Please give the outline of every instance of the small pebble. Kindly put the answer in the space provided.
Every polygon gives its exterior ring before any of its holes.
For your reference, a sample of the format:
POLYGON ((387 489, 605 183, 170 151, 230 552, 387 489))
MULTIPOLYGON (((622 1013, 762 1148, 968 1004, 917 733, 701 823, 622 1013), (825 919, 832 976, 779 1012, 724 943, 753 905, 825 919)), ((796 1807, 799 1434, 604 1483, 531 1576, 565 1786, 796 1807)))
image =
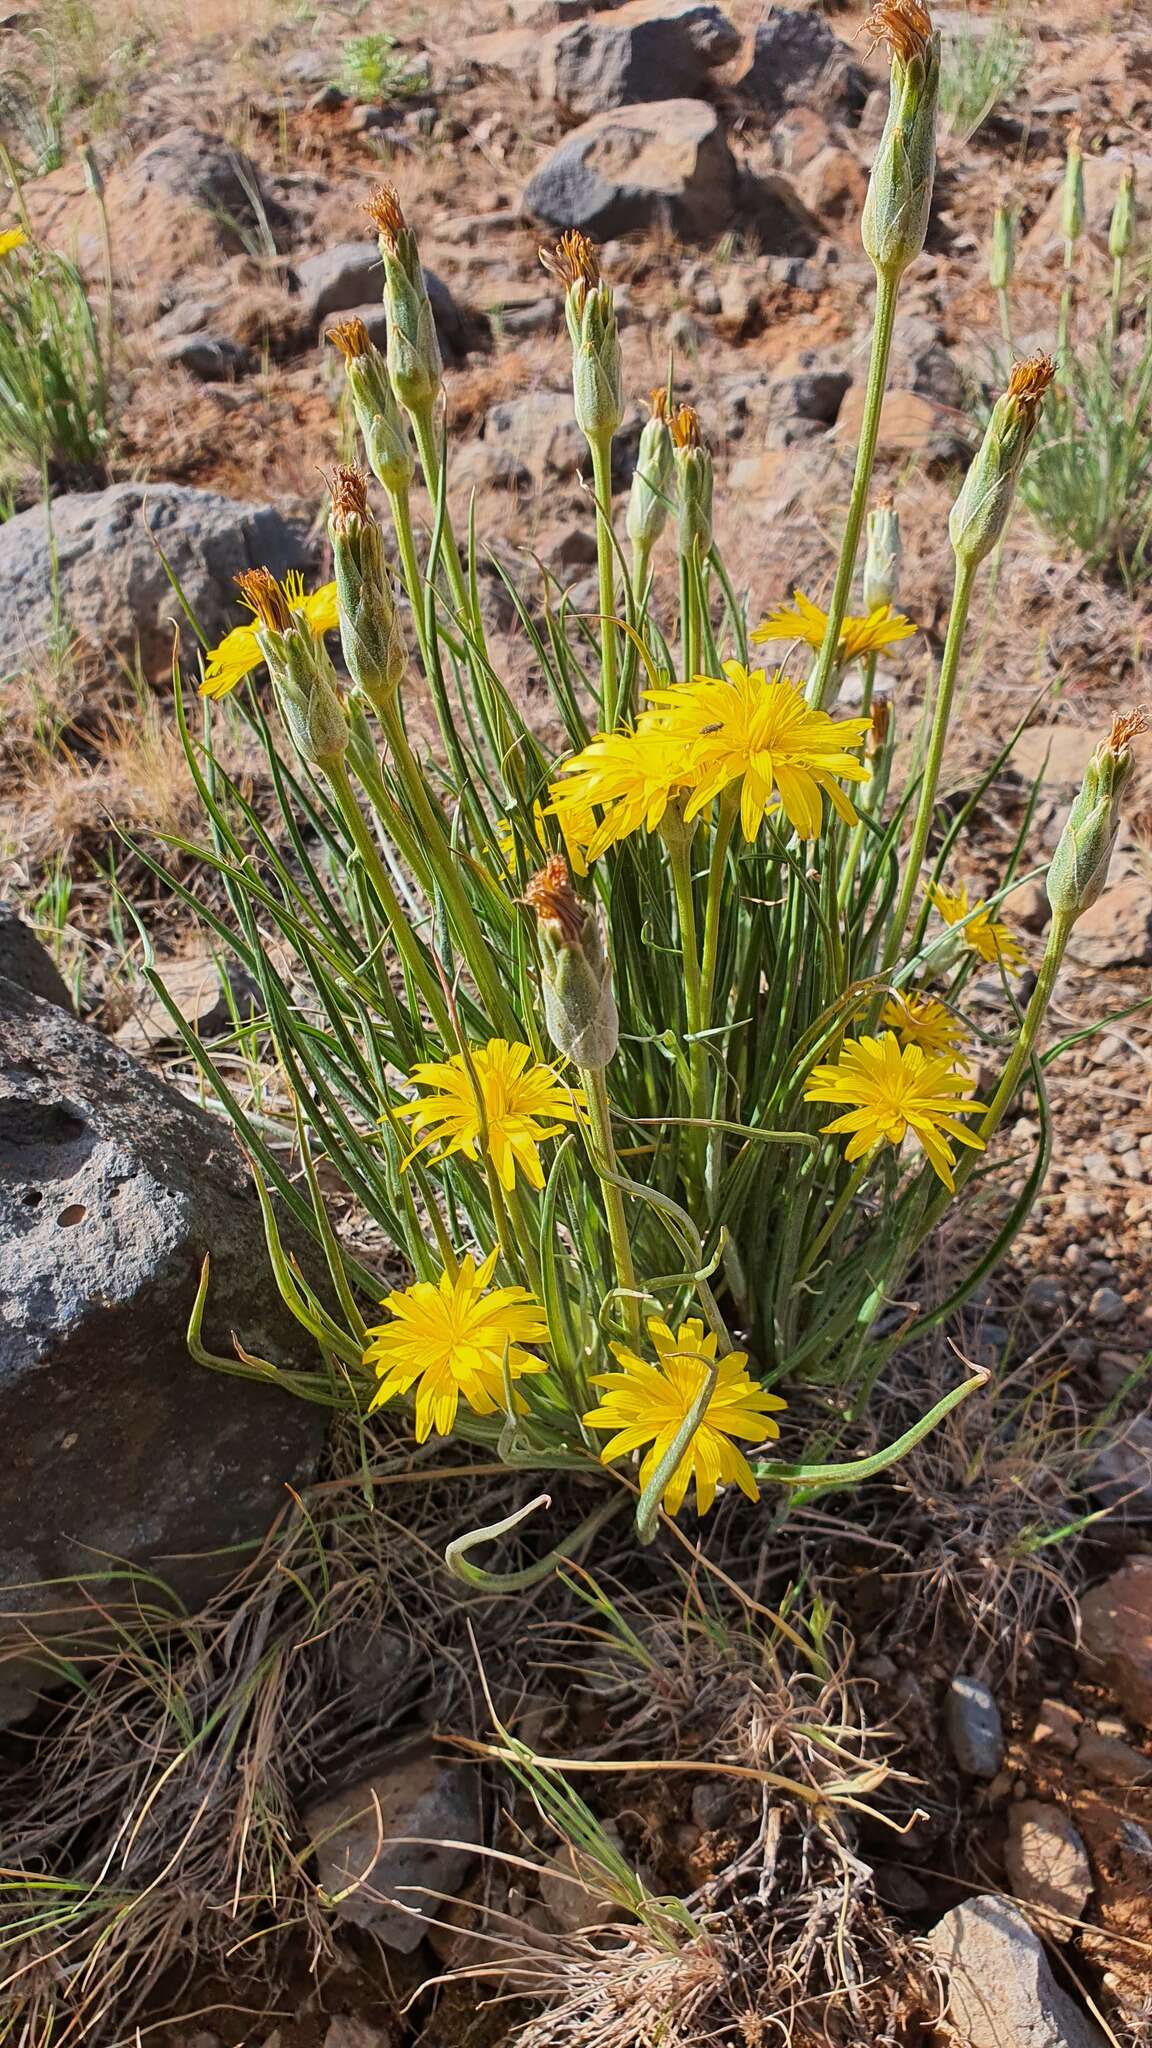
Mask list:
POLYGON ((1088 1312, 1093 1321, 1106 1326, 1121 1322, 1127 1316, 1127 1304, 1122 1296, 1113 1288, 1107 1285, 1102 1285, 1096 1289, 1088 1305, 1088 1312))
POLYGON ((987 1781, 995 1779, 1004 1759, 1004 1741, 1001 1715, 991 1691, 983 1682, 969 1675, 957 1675, 949 1686, 945 1714, 948 1737, 957 1765, 966 1775, 987 1781))
POLYGON ((1042 1743, 1070 1756, 1075 1752, 1084 1717, 1074 1708, 1060 1699, 1047 1698, 1042 1701, 1031 1739, 1035 1743, 1042 1743))

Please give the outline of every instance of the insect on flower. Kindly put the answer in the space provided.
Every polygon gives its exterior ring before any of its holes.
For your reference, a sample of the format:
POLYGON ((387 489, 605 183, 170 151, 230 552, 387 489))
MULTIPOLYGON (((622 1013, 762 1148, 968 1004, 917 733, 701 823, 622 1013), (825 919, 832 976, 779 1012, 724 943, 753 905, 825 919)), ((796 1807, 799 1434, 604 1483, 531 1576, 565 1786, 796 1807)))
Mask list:
MULTIPOLYGON (((843 664, 909 638, 916 633, 917 628, 906 616, 896 611, 891 603, 881 603, 864 615, 846 617, 841 630, 837 658, 843 664)), ((752 642, 761 643, 778 639, 799 639, 817 651, 821 648, 827 628, 829 614, 796 589, 791 606, 783 606, 766 616, 750 636, 752 642)))
MULTIPOLYGON (((595 1376, 592 1383, 601 1393, 600 1404, 583 1417, 588 1426, 614 1432, 601 1449, 601 1461, 607 1464, 649 1445, 639 1469, 640 1486, 646 1485, 686 1420, 716 1363, 717 1337, 697 1319, 686 1320, 674 1334, 668 1323, 654 1317, 646 1325, 658 1361, 653 1364, 620 1342, 610 1346, 620 1370, 595 1376)), ((735 1484, 751 1501, 759 1499, 759 1488, 747 1460, 732 1438, 757 1443, 780 1436, 774 1413, 787 1407, 784 1400, 766 1391, 748 1374, 746 1353, 733 1351, 720 1358, 716 1382, 696 1432, 664 1488, 663 1503, 668 1514, 676 1515, 694 1481, 696 1511, 701 1516, 711 1508, 720 1485, 735 1484)))
POLYGON ((965 885, 951 892, 936 884, 930 884, 927 892, 930 900, 948 926, 963 925, 961 936, 968 946, 989 964, 1001 964, 1007 972, 1022 967, 1027 959, 1025 949, 1006 924, 993 918, 991 913, 979 903, 972 905, 965 885))
MULTIPOLYGON (((305 592, 301 574, 290 570, 281 586, 265 572, 247 572, 236 579, 241 589, 242 599, 257 621, 284 631, 296 620, 302 621, 317 640, 338 627, 336 582, 326 583, 310 594, 305 592), (255 584, 257 574, 267 577, 267 584, 255 584)), ((200 694, 217 700, 225 696, 264 662, 255 625, 241 625, 233 628, 210 653, 200 694)))
POLYGON ((951 1144, 958 1142, 978 1150, 984 1144, 958 1120, 983 1108, 977 1101, 960 1099, 968 1082, 949 1057, 929 1056, 918 1043, 901 1046, 895 1032, 889 1031, 879 1037, 867 1036, 845 1042, 838 1061, 814 1067, 804 1087, 805 1101, 845 1105, 847 1112, 821 1128, 824 1135, 850 1135, 845 1157, 851 1162, 862 1158, 882 1143, 899 1147, 911 1129, 939 1178, 953 1191, 955 1158, 951 1144))
MULTIPOLYGON (((548 1328, 542 1309, 528 1290, 514 1285, 488 1290, 498 1255, 493 1250, 478 1268, 470 1255, 462 1260, 456 1274, 442 1273, 438 1282, 418 1281, 405 1290, 394 1291, 382 1302, 393 1320, 369 1330, 363 1363, 374 1367, 381 1383, 370 1405, 373 1410, 416 1386, 415 1433, 419 1443, 434 1433, 447 1436, 454 1425, 461 1397, 475 1414, 488 1415, 504 1410, 506 1381, 547 1371, 547 1362, 521 1347, 548 1343, 548 1328)), ((525 1412, 521 1397, 515 1397, 516 1412, 525 1412)))
POLYGON ((397 1110, 421 1136, 405 1164, 431 1145, 439 1146, 439 1158, 459 1152, 475 1160, 481 1147, 487 1151, 503 1189, 513 1190, 518 1169, 535 1190, 545 1184, 538 1148, 561 1131, 566 1123, 579 1122, 584 1102, 583 1090, 566 1083, 551 1066, 535 1062, 530 1047, 496 1038, 464 1055, 456 1052, 447 1061, 418 1063, 409 1077, 413 1084, 430 1092, 397 1110))

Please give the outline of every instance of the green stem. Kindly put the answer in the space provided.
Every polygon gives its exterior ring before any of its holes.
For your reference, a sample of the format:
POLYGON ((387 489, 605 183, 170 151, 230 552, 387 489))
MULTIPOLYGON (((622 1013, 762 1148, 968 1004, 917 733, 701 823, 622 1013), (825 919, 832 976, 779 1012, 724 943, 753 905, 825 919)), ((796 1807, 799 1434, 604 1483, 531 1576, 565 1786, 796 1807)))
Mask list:
POLYGON ((704 927, 700 1006, 700 1031, 706 1032, 712 1027, 719 944, 721 915, 724 904, 727 854, 738 815, 739 796, 730 790, 722 795, 712 844, 704 927))
MULTIPOLYGON (((410 417, 426 487, 433 506, 439 505, 441 482, 441 461, 432 405, 428 404, 412 411, 410 417)), ((460 618, 466 626, 471 622, 472 613, 468 589, 450 517, 445 507, 442 545, 445 568, 455 605, 460 618)))
POLYGON ((933 722, 899 900, 894 913, 880 971, 889 973, 899 957, 912 907, 929 834, 957 676, 977 563, 969 559, 957 558, 952 603, 938 684, 933 722))
MULTIPOLYGON (((640 1305, 627 1223, 621 1191, 614 1181, 601 1176, 601 1187, 617 1282, 622 1295, 622 1302, 628 1333, 636 1341, 641 1334, 640 1305)), ((594 1149, 589 1147, 593 1166, 615 1176, 619 1173, 611 1127, 611 1112, 603 1068, 580 1069, 580 1079, 587 1098, 594 1149)))
POLYGON ((1002 286, 997 288, 1001 333, 1006 347, 1011 354, 1013 350, 1013 342, 1010 298, 1007 288, 1002 286))
POLYGON ((841 633, 848 603, 865 515, 886 385, 900 278, 898 273, 878 272, 871 349, 862 421, 847 519, 824 637, 808 689, 809 702, 816 708, 823 708, 837 660, 841 633))
POLYGON ((593 487, 596 504, 596 534, 601 643, 601 712, 604 731, 611 732, 615 730, 620 715, 617 636, 615 624, 615 561, 613 532, 611 519, 612 493, 611 434, 589 440, 593 470, 593 487))
POLYGON ((1075 242, 1066 238, 1064 248, 1064 280, 1061 292, 1058 329, 1057 360, 1061 370, 1065 368, 1069 352, 1073 295, 1073 267, 1075 259, 1075 242))
POLYGON ((802 1253, 791 1286, 793 1292, 803 1284, 823 1249, 842 1220, 855 1197, 875 1156, 874 1149, 856 1161, 849 1177, 832 1206, 825 1221, 809 1245, 802 1253))
POLYGON ((442 989, 407 922, 393 884, 361 810, 343 759, 329 759, 322 764, 334 794, 339 811, 387 919, 395 947, 445 1041, 450 1043, 455 1036, 442 989))
POLYGON ((514 1183, 513 1188, 506 1192, 506 1200, 512 1227, 530 1287, 538 1299, 543 1299, 542 1278, 535 1234, 530 1225, 518 1183, 514 1183))
MULTIPOLYGON (((998 1128, 1032 1057, 1043 1020, 1051 1001, 1075 918, 1067 912, 1056 912, 1053 916, 1037 980, 1025 1014, 1018 1041, 1007 1063, 994 1097, 977 1129, 977 1135, 987 1142, 998 1128)), ((970 1154, 962 1164, 970 1172, 975 1162, 970 1154)), ((962 1169, 957 1182, 966 1177, 962 1169)))
MULTIPOLYGON (((691 1077, 691 1110, 693 1118, 704 1118, 707 1113, 707 1053, 701 1037, 701 975, 691 862, 692 831, 669 812, 661 833, 668 850, 676 903, 685 981, 685 1005, 688 1030, 691 1077)), ((701 1169, 704 1146, 703 1133, 691 1133, 692 1150, 700 1154, 701 1169)))

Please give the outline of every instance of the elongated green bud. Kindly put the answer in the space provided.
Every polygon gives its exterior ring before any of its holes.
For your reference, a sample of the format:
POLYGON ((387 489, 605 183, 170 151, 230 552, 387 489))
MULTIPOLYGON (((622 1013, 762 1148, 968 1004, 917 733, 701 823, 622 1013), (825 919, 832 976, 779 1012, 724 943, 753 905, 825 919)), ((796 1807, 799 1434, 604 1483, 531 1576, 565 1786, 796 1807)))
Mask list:
POLYGON ((658 387, 651 395, 651 416, 641 432, 636 468, 631 485, 626 521, 628 537, 636 550, 647 552, 652 549, 664 530, 669 513, 675 473, 674 445, 668 419, 668 395, 665 387, 658 387))
POLYGON ((702 438, 698 415, 692 407, 682 405, 669 423, 673 442, 678 504, 678 546, 680 554, 690 558, 694 554, 703 562, 712 548, 714 478, 712 457, 702 438))
POLYGON ((1014 216, 1011 208, 1002 203, 995 208, 989 263, 989 282, 994 290, 1005 291, 1009 288, 1014 270, 1014 216))
POLYGON ((1074 801, 1056 849, 1047 878, 1047 893, 1053 912, 1075 919, 1096 902, 1104 890, 1120 823, 1122 795, 1134 769, 1131 741, 1149 728, 1145 712, 1138 710, 1114 718, 1109 738, 1096 748, 1088 763, 1082 788, 1074 801))
POLYGON ((1109 252, 1114 260, 1121 260, 1127 257, 1133 245, 1135 229, 1135 168, 1130 164, 1124 168, 1110 222, 1109 237, 1109 252))
POLYGON ((573 889, 567 865, 562 857, 554 854, 525 887, 525 900, 536 912, 546 1026, 554 1047, 581 1067, 597 1069, 607 1066, 617 1051, 619 1035, 618 1017, 602 922, 597 909, 580 901, 573 889))
POLYGON ((435 324, 413 231, 407 225, 394 187, 385 184, 373 196, 366 208, 377 229, 384 274, 383 298, 388 320, 387 366, 394 394, 409 413, 425 409, 434 402, 442 383, 442 364, 435 324))
POLYGON ((940 40, 922 0, 878 0, 864 24, 877 42, 886 42, 892 57, 889 109, 872 169, 861 222, 862 242, 879 275, 897 279, 923 249, 928 225, 936 163, 936 129, 940 71, 940 40))
POLYGON ((406 669, 407 655, 402 627, 393 598, 390 572, 384 553, 382 532, 368 505, 366 474, 343 465, 337 467, 330 482, 332 501, 329 530, 333 551, 341 640, 347 672, 380 714, 389 708, 406 669))
POLYGON ((347 385, 369 465, 380 483, 390 494, 407 490, 415 472, 415 458, 406 425, 393 391, 384 356, 371 340, 363 320, 353 319, 332 326, 327 336, 344 358, 347 385))
POLYGON ((1006 525, 1019 472, 1042 410, 1044 397, 1056 371, 1052 358, 1043 353, 1014 365, 1006 392, 996 401, 980 448, 973 460, 950 515, 949 532, 958 560, 972 565, 990 554, 1006 525))
POLYGON ((868 514, 866 530, 867 535, 863 582, 863 600, 865 611, 870 612, 882 606, 895 604, 898 600, 902 557, 902 547, 898 515, 891 494, 883 493, 868 514))
POLYGON ((303 758, 321 766, 342 756, 348 743, 348 721, 336 688, 335 672, 323 644, 291 610, 285 589, 266 568, 245 571, 235 579, 252 613, 258 642, 271 678, 279 709, 297 750, 303 758))
POLYGON ((1083 232, 1085 217, 1085 202, 1082 147, 1079 128, 1074 128, 1069 137, 1062 193, 1061 214, 1061 229, 1066 242, 1075 243, 1083 232))
POLYGON ((612 289, 601 277, 596 247, 580 230, 568 230, 553 251, 540 251, 543 266, 565 286, 565 319, 572 347, 574 409, 577 423, 591 444, 608 442, 620 427, 624 411, 621 357, 612 289))

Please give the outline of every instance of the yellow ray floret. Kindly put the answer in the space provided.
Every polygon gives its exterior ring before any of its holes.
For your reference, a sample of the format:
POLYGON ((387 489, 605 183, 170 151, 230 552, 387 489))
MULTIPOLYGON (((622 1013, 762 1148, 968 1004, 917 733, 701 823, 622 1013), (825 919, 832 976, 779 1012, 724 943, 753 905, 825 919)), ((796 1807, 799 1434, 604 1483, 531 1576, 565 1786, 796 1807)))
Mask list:
POLYGON ((985 962, 1002 965, 1007 972, 1026 964, 1027 956, 1024 947, 1005 923, 993 919, 991 912, 980 903, 972 906, 966 886, 950 892, 935 884, 929 884, 927 896, 948 926, 964 923, 960 937, 985 962))
MULTIPOLYGON (((841 628, 837 659, 843 664, 911 637, 917 630, 915 624, 888 603, 874 607, 868 614, 846 617, 841 628)), ((766 616, 750 636, 753 642, 759 643, 776 639, 799 639, 817 651, 823 645, 829 614, 797 589, 793 594, 793 605, 780 607, 766 616)))
POLYGON ((30 239, 23 227, 17 226, 0 232, 0 259, 4 258, 18 248, 28 245, 30 239))
POLYGON ((563 836, 582 839, 594 806, 604 811, 602 820, 585 843, 585 862, 594 861, 610 845, 643 827, 650 832, 658 828, 674 792, 689 786, 690 764, 684 738, 665 729, 664 721, 650 714, 643 714, 634 730, 597 735, 581 752, 559 769, 559 779, 551 785, 551 813, 557 817, 563 836))
MULTIPOLYGON (((573 801, 561 808, 557 805, 552 806, 549 814, 555 814, 570 872, 580 879, 588 873, 587 847, 598 830, 598 822, 592 810, 573 801)), ((497 822, 496 835, 507 873, 514 876, 517 870, 517 851, 515 830, 511 819, 506 816, 497 822)), ((541 854, 548 855, 552 849, 545 823, 545 809, 538 799, 533 802, 533 835, 541 854)))
POLYGON ((822 792, 845 822, 854 823, 857 816, 839 782, 867 780, 867 771, 849 749, 859 748, 870 725, 870 718, 836 719, 807 705, 801 687, 777 671, 769 680, 762 669, 749 671, 737 661, 727 661, 722 678, 698 677, 693 682, 650 693, 670 735, 677 736, 688 750, 691 793, 684 815, 689 821, 732 783, 739 782, 741 822, 746 840, 754 839, 765 817, 781 808, 800 839, 817 838, 823 826, 822 792))
MULTIPOLYGON (((546 1361, 520 1347, 548 1343, 548 1328, 542 1309, 531 1294, 519 1285, 488 1289, 498 1255, 493 1251, 478 1268, 471 1257, 464 1258, 454 1276, 444 1271, 438 1282, 420 1281, 405 1290, 392 1292, 383 1303, 393 1321, 369 1330, 364 1362, 375 1369, 381 1383, 370 1405, 373 1409, 416 1386, 415 1427, 417 1442, 452 1431, 461 1397, 477 1415, 491 1415, 505 1407, 505 1373, 510 1380, 547 1371, 546 1361)), ((516 1396, 517 1413, 525 1406, 516 1396)))
MULTIPOLYGON (((239 682, 261 665, 263 658, 255 626, 241 625, 231 630, 210 654, 200 694, 213 698, 221 698, 233 690, 239 682)), ((337 627, 339 621, 335 581, 327 583, 311 593, 306 593, 299 572, 292 571, 284 578, 283 590, 291 613, 305 624, 314 637, 320 638, 337 627)))
POLYGON ((533 1188, 541 1189, 545 1181, 538 1148, 569 1123, 579 1121, 584 1105, 584 1092, 563 1080, 553 1067, 534 1061, 529 1045, 495 1039, 465 1055, 458 1052, 445 1061, 420 1063, 411 1071, 410 1081, 429 1093, 400 1107, 397 1114, 411 1122, 414 1134, 421 1134, 409 1160, 431 1145, 438 1146, 440 1158, 460 1152, 475 1160, 484 1146, 503 1188, 512 1191, 518 1169, 533 1188))
MULTIPOLYGON (((586 1425, 613 1433, 600 1452, 607 1464, 649 1445, 638 1472, 642 1488, 652 1476, 690 1412, 716 1360, 717 1337, 696 1318, 683 1322, 675 1333, 659 1318, 650 1318, 647 1326, 657 1363, 651 1363, 623 1344, 613 1343, 610 1347, 620 1369, 593 1377, 592 1384, 602 1393, 599 1405, 583 1417, 586 1425)), ((696 1513, 703 1515, 713 1505, 719 1485, 735 1484, 752 1501, 759 1499, 759 1488, 747 1460, 730 1439, 760 1442, 780 1435, 772 1413, 787 1406, 748 1375, 746 1354, 732 1351, 720 1360, 717 1380, 698 1428, 663 1490, 663 1503, 670 1516, 676 1514, 694 1480, 696 1513)))
POLYGON ((916 1044, 929 1056, 948 1059, 954 1066, 963 1066, 968 1034, 945 1003, 937 997, 924 993, 894 991, 885 1002, 880 1015, 881 1024, 896 1032, 902 1045, 916 1044))
POLYGON ((894 1031, 845 1042, 837 1062, 814 1067, 803 1090, 807 1101, 852 1106, 822 1129, 825 1134, 849 1134, 846 1158, 854 1162, 882 1143, 899 1147, 911 1129, 939 1178, 954 1190, 954 1142, 983 1150, 983 1143, 958 1120, 981 1111, 981 1103, 960 1099, 968 1082, 947 1057, 932 1057, 916 1044, 901 1046, 894 1031))

